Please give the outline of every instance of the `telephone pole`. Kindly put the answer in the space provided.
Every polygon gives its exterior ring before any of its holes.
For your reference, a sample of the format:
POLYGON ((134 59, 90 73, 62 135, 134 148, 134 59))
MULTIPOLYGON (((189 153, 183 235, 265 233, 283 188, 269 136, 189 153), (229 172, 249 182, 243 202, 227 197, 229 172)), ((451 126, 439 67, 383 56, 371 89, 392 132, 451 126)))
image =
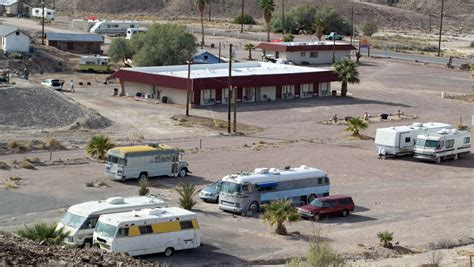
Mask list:
POLYGON ((243 29, 244 15, 244 0, 242 0, 241 5, 241 28, 240 32, 243 33, 243 29))
POLYGON ((432 31, 432 24, 431 13, 431 9, 429 12, 429 32, 431 35, 432 31))
POLYGON ((285 32, 286 27, 285 12, 285 0, 282 0, 282 14, 283 30, 285 34, 286 30, 285 32))
POLYGON ((45 25, 44 27, 45 21, 45 4, 44 0, 41 2, 42 6, 42 45, 45 45, 45 34, 44 29, 45 25))
POLYGON ((211 21, 211 0, 208 0, 208 21, 211 21))
POLYGON ((186 102, 186 116, 189 116, 189 108, 191 85, 191 61, 186 61, 186 62, 188 65, 188 78, 187 85, 186 102))
POLYGON ((441 46, 442 30, 443 19, 444 5, 444 0, 441 0, 441 12, 440 25, 439 40, 438 53, 438 57, 442 56, 441 55, 441 46))
POLYGON ((352 4, 351 9, 351 36, 350 41, 351 45, 353 44, 354 28, 354 9, 352 4))
POLYGON ((231 114, 232 108, 231 110, 232 94, 233 91, 232 88, 231 80, 232 76, 232 49, 233 45, 231 43, 229 46, 229 66, 228 85, 228 94, 227 98, 228 104, 228 132, 230 135, 231 131, 231 114))

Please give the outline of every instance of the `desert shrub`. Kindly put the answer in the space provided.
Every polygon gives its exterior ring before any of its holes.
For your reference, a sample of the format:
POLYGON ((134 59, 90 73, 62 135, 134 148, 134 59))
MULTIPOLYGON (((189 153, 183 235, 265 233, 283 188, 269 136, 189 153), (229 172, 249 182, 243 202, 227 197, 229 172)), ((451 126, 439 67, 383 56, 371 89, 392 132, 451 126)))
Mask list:
POLYGON ((287 231, 284 222, 292 222, 298 220, 299 216, 296 209, 294 208, 291 200, 279 199, 280 200, 275 200, 264 206, 265 211, 262 217, 263 222, 268 223, 271 227, 276 226, 275 232, 280 235, 286 235, 287 231))
POLYGON ((328 242, 311 242, 306 261, 310 266, 344 266, 346 259, 333 250, 328 242))
POLYGON ((24 160, 19 163, 19 167, 21 168, 34 170, 35 169, 37 168, 30 162, 24 159, 24 160))
POLYGON ((149 182, 148 178, 144 177, 145 178, 140 178, 138 182, 139 188, 138 194, 141 196, 147 195, 149 192, 149 187, 148 189, 149 183, 149 182))
POLYGON ((99 134, 98 135, 94 135, 89 141, 86 148, 86 153, 90 156, 94 158, 96 158, 100 160, 105 160, 105 156, 107 151, 115 146, 110 140, 109 138, 103 135, 99 134))
POLYGON ((370 37, 378 31, 378 26, 376 21, 374 20, 365 20, 362 25, 361 28, 361 29, 364 34, 365 35, 370 37))
POLYGON ((377 236, 382 244, 383 247, 388 248, 392 245, 390 243, 393 239, 393 232, 385 231, 377 233, 377 236))
POLYGON ((85 185, 87 187, 94 187, 94 182, 92 181, 88 182, 86 182, 85 185))
POLYGON ((193 198, 199 191, 197 187, 193 184, 188 182, 184 183, 179 183, 177 187, 178 188, 175 188, 176 192, 180 195, 179 201, 179 205, 183 208, 187 210, 192 210, 192 208, 196 205, 196 201, 193 198))
MULTIPOLYGON (((244 14, 243 17, 243 24, 250 25, 255 25, 256 23, 256 22, 252 16, 248 14, 244 14)), ((242 22, 242 16, 240 15, 238 16, 236 16, 233 21, 236 24, 241 24, 242 22)))
POLYGON ((8 180, 3 183, 3 188, 7 190, 10 189, 14 189, 18 188, 18 186, 15 182, 11 181, 8 181, 8 180))
POLYGON ((9 170, 10 168, 10 166, 6 163, 2 161, 0 161, 0 169, 3 170, 9 170))
POLYGON ((345 128, 345 131, 349 131, 353 133, 351 134, 354 136, 360 136, 359 130, 366 129, 368 126, 367 122, 366 122, 360 118, 356 117, 358 118, 353 117, 355 118, 350 118, 347 123, 347 128, 345 128))
POLYGON ((26 161, 34 165, 41 164, 41 160, 37 157, 32 157, 34 158, 24 158, 24 161, 26 161))
POLYGON ((294 39, 294 35, 292 34, 285 34, 282 39, 284 42, 292 42, 294 39))
POLYGON ((50 138, 46 140, 45 144, 45 148, 54 150, 57 149, 63 149, 64 147, 64 145, 58 140, 54 138, 50 138))
POLYGON ((44 223, 40 223, 35 225, 31 228, 25 225, 25 228, 17 231, 18 235, 25 238, 35 241, 40 242, 45 242, 46 244, 55 245, 61 244, 63 240, 68 236, 68 232, 67 232, 62 228, 56 230, 56 224, 50 225, 44 223))
POLYGON ((20 144, 15 140, 13 140, 9 142, 8 141, 7 148, 11 150, 14 149, 19 148, 20 146, 20 144))

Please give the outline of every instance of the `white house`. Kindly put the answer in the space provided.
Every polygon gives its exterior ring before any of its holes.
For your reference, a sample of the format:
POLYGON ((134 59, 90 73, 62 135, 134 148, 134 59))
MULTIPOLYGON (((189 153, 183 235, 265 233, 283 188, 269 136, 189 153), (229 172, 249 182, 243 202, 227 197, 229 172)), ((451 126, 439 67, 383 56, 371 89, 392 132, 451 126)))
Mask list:
POLYGON ((18 15, 25 16, 29 15, 31 9, 31 5, 23 0, 0 0, 0 11, 1 15, 5 14, 8 16, 16 16, 18 15))
POLYGON ((5 52, 30 52, 31 37, 29 35, 15 27, 3 25, 0 25, 0 48, 5 52))
POLYGON ((336 61, 342 58, 349 56, 351 51, 357 49, 349 43, 344 42, 324 41, 309 41, 307 42, 264 42, 256 46, 257 49, 261 49, 266 57, 276 59, 282 59, 300 65, 325 64, 329 64, 333 63, 333 56, 336 61))

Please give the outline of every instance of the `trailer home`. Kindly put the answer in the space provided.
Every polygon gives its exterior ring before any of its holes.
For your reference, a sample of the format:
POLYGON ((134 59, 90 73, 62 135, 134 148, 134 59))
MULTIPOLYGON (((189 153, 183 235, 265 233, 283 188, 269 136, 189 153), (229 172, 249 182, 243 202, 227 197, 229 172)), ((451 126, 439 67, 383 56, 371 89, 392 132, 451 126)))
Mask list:
MULTIPOLYGON (((51 21, 55 19, 56 13, 56 11, 54 10, 45 8, 44 11, 44 16, 45 20, 51 21)), ((43 8, 33 8, 31 13, 32 17, 39 18, 43 19, 43 8)))
POLYGON ((83 72, 94 72, 107 73, 111 72, 111 65, 109 64, 110 58, 110 57, 103 56, 97 55, 94 55, 90 56, 81 56, 80 61, 79 70, 83 72))
POLYGON ((147 28, 128 28, 127 31, 126 35, 126 39, 130 39, 129 40, 135 35, 139 33, 143 33, 147 31, 147 28))
POLYGON ((137 21, 108 21, 102 20, 104 21, 99 21, 97 22, 91 27, 90 32, 92 33, 108 35, 113 36, 126 36, 127 32, 127 29, 132 28, 139 28, 139 25, 137 21))
POLYGON ((443 129, 450 129, 453 127, 449 124, 433 122, 423 123, 416 122, 411 125, 381 128, 376 129, 375 142, 379 158, 384 158, 390 156, 397 156, 413 154, 414 152, 415 141, 417 136, 421 134, 428 134, 436 132, 443 129))
POLYGON ((432 134, 418 135, 415 147, 415 153, 414 157, 421 160, 433 161, 439 163, 443 160, 450 158, 456 160, 462 155, 470 153, 471 145, 471 136, 470 132, 464 131, 459 131, 455 129, 444 129, 432 134))

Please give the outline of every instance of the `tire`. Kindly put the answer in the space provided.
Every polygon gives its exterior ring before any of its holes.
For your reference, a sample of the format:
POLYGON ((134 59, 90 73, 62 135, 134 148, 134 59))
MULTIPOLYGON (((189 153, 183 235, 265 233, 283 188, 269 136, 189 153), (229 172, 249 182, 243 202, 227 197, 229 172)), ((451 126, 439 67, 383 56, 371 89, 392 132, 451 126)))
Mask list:
POLYGON ((251 212, 255 213, 259 211, 260 209, 259 204, 255 201, 253 202, 249 205, 248 211, 249 210, 251 212))
POLYGON ((170 247, 169 247, 165 249, 164 254, 166 257, 169 257, 173 255, 174 253, 174 249, 170 247))
POLYGON ((148 174, 146 172, 142 172, 142 174, 141 172, 138 179, 144 179, 148 178, 148 174))
POLYGON ((91 249, 92 245, 92 241, 90 240, 86 240, 83 245, 82 248, 85 249, 91 249))
POLYGON ((341 214, 342 217, 347 217, 349 215, 349 211, 347 210, 343 210, 341 214))
POLYGON ((456 160, 458 160, 459 156, 458 154, 455 154, 453 159, 456 160))
POLYGON ((215 202, 215 203, 219 203, 219 196, 217 196, 215 202))
POLYGON ((317 198, 317 195, 315 194, 310 194, 308 197, 307 202, 308 204, 313 200, 317 198))
POLYGON ((182 168, 182 170, 181 168, 178 174, 179 177, 183 177, 187 176, 187 170, 186 168, 182 168))
POLYGON ((320 217, 320 216, 321 215, 317 214, 312 217, 313 221, 319 221, 320 217))

